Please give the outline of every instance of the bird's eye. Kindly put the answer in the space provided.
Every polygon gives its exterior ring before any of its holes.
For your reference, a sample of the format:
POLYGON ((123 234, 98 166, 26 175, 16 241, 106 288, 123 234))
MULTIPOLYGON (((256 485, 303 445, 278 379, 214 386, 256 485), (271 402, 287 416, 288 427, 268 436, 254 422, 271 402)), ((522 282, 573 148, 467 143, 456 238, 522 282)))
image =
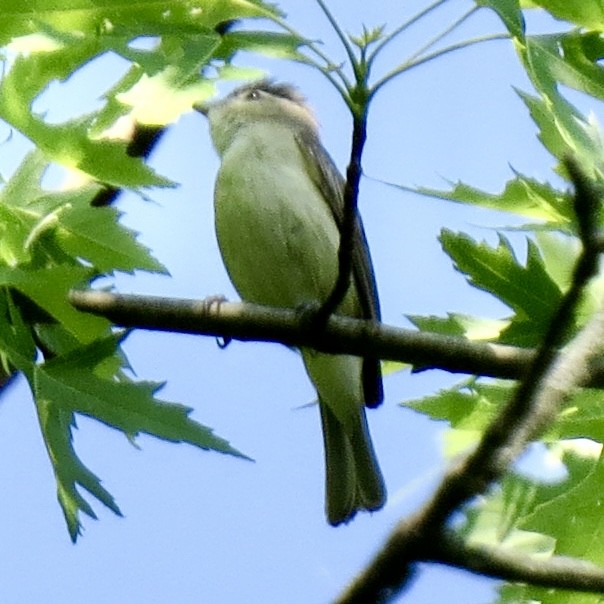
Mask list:
POLYGON ((257 90, 250 90, 247 95, 247 99, 250 100, 258 100, 260 97, 260 92, 257 90))

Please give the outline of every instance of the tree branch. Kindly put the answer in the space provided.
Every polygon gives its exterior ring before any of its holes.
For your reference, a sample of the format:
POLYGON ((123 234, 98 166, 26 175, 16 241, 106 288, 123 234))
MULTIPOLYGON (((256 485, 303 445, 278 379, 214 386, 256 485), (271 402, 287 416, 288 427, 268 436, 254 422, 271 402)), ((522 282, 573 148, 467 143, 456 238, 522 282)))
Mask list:
POLYGON ((449 532, 443 532, 426 563, 430 561, 472 571, 481 575, 513 582, 526 582, 532 585, 552 588, 576 590, 598 593, 604 593, 604 568, 591 563, 562 556, 556 556, 546 559, 522 555, 508 548, 468 544, 449 532))
POLYGON ((317 312, 315 319, 319 325, 323 325, 327 319, 337 308, 343 300, 349 288, 352 274, 353 251, 358 219, 358 200, 360 180, 362 173, 362 156, 367 136, 367 92, 364 82, 357 81, 357 86, 354 90, 355 94, 365 97, 361 99, 351 99, 355 104, 356 110, 352 109, 353 129, 350 160, 347 169, 343 197, 344 206, 342 220, 340 227, 340 238, 338 254, 338 275, 330 295, 317 312))
MULTIPOLYGON (((106 317, 118 326, 159 331, 164 331, 230 338, 241 341, 260 341, 280 343, 296 347, 309 346, 324 352, 375 356, 380 359, 412 364, 423 369, 441 369, 451 372, 506 379, 521 379, 535 355, 535 350, 499 344, 470 341, 463 338, 422 332, 335 315, 330 317, 324 332, 318 335, 307 330, 301 324, 299 314, 294 310, 231 302, 211 303, 204 300, 191 300, 120 294, 98 291, 71 291, 70 301, 77 309, 106 317)), ((595 359, 589 366, 589 373, 582 386, 604 388, 604 362, 595 359)))
MULTIPOLYGON (((522 424, 509 426, 506 422, 511 411, 518 403, 516 396, 488 428, 476 450, 464 460, 449 470, 431 498, 416 514, 398 524, 378 554, 338 599, 336 604, 364 604, 370 602, 387 602, 405 586, 414 571, 414 565, 417 561, 436 559, 448 564, 475 572, 481 572, 475 559, 453 558, 451 549, 439 550, 444 527, 452 514, 473 496, 485 491, 489 485, 501 475, 531 437, 535 436, 535 430, 545 426, 589 370, 587 361, 593 354, 598 353, 604 340, 604 312, 599 312, 559 359, 532 400, 523 401, 529 411, 522 424)), ((566 576, 564 587, 569 589, 595 591, 600 589, 604 570, 587 571, 595 567, 586 565, 583 572, 574 582, 572 576, 566 576)), ((522 575, 521 570, 529 565, 525 562, 516 564, 514 580, 531 583, 532 574, 522 575)), ((560 578, 557 570, 552 577, 552 583, 547 583, 545 573, 540 583, 556 587, 560 578)), ((494 565, 488 575, 508 579, 507 574, 498 575, 494 565)), ((525 383, 533 378, 530 373, 525 379, 525 383)))
MULTIPOLYGON (((566 164, 575 184, 575 207, 583 250, 575 268, 572 285, 564 297, 540 348, 533 356, 529 369, 509 403, 487 428, 474 452, 450 468, 430 500, 414 516, 399 523, 382 549, 338 600, 338 604, 353 604, 371 602, 386 602, 402 589, 408 581, 416 561, 430 559, 439 551, 439 544, 450 516, 475 496, 486 491, 490 484, 501 477, 508 467, 530 441, 545 430, 577 387, 588 379, 590 361, 600 353, 604 339, 604 310, 597 311, 562 354, 558 348, 565 338, 584 288, 597 271, 599 253, 597 227, 599 195, 574 161, 568 159, 566 164)), ((573 577, 568 575, 567 589, 586 590, 584 576, 573 582, 573 577)), ((588 591, 598 590, 603 570, 599 569, 591 577, 597 587, 587 587, 588 591)), ((472 570, 462 558, 453 565, 472 570)), ((519 574, 515 579, 530 582, 532 577, 519 574)), ((560 576, 554 574, 552 580, 556 586, 560 576)))

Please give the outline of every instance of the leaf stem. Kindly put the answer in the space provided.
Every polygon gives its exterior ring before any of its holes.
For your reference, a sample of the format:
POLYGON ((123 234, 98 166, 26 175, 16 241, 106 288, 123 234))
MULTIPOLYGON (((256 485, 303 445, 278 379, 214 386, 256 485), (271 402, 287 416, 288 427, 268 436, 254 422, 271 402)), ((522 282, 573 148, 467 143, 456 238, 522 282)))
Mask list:
POLYGON ((337 35, 345 50, 352 67, 357 83, 364 79, 362 71, 360 68, 360 64, 346 35, 340 27, 335 18, 329 10, 323 0, 315 0, 325 15, 337 35))
POLYGON ((382 49, 400 34, 425 16, 442 5, 449 0, 437 0, 435 2, 424 9, 402 24, 377 44, 373 51, 369 56, 367 61, 369 69, 373 62, 382 49))
POLYGON ((305 57, 307 63, 319 69, 336 89, 348 105, 348 96, 347 91, 352 85, 340 66, 332 62, 328 56, 320 49, 316 43, 304 37, 287 22, 274 14, 268 13, 265 18, 271 20, 288 33, 304 41, 304 45, 325 64, 323 65, 309 57, 305 57), (331 74, 336 73, 339 78, 341 83, 331 74))

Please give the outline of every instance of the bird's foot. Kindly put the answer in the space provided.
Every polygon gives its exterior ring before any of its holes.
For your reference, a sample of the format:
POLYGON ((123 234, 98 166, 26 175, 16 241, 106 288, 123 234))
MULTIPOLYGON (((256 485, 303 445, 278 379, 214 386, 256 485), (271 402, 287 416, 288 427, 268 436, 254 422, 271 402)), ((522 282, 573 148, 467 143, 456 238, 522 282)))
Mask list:
MULTIPOLYGON (((219 306, 223 303, 229 301, 223 294, 217 294, 208 296, 201 301, 202 307, 205 312, 210 312, 213 306, 219 306)), ((220 349, 224 349, 232 342, 232 338, 228 336, 220 336, 215 339, 217 344, 220 349)))
POLYGON ((311 333, 316 337, 319 337, 324 331, 329 315, 325 315, 322 311, 323 305, 315 301, 303 303, 297 306, 296 311, 299 317, 300 324, 303 331, 311 333))

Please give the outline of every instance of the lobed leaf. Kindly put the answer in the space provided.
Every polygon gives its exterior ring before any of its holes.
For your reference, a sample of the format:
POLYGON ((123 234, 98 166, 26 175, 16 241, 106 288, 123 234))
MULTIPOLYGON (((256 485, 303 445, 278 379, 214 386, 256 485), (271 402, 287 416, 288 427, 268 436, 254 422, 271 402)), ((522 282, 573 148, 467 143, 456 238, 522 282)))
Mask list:
POLYGON ((582 0, 578 1, 558 0, 531 0, 532 3, 545 9, 555 17, 559 19, 567 21, 586 28, 600 31, 604 31, 604 7, 601 0, 582 0))
POLYGON ((413 190, 420 194, 447 200, 513 213, 533 219, 542 220, 552 225, 567 226, 573 218, 571 200, 568 193, 559 191, 547 183, 543 183, 517 173, 516 178, 507 182, 502 193, 496 194, 485 192, 464 183, 451 183, 451 190, 441 190, 424 187, 418 187, 413 190))
POLYGON ((74 543, 81 532, 81 525, 79 519, 80 511, 95 519, 96 515, 84 496, 79 492, 78 487, 83 488, 116 514, 121 516, 121 512, 110 493, 101 484, 99 478, 88 469, 80 460, 74 450, 72 440, 72 429, 75 425, 75 419, 73 414, 57 405, 49 399, 38 397, 36 403, 42 433, 53 468, 57 485, 57 496, 65 518, 70 536, 74 543))
POLYGON ((539 342, 548 326, 551 317, 558 307, 562 296, 561 290, 548 273, 536 245, 531 240, 527 241, 528 249, 526 266, 522 265, 517 259, 514 251, 508 240, 500 233, 498 246, 494 248, 485 243, 477 243, 465 234, 455 234, 446 229, 442 229, 440 239, 443 248, 455 263, 455 268, 464 274, 471 285, 492 294, 512 309, 515 315, 510 324, 501 334, 500 341, 525 346, 534 345, 539 342))
MULTIPOLYGON (((120 115, 131 112, 134 119, 143 124, 165 125, 174 121, 184 112, 191 110, 192 104, 213 94, 213 86, 198 76, 221 44, 221 37, 215 29, 229 20, 246 17, 276 18, 279 14, 273 7, 258 0, 207 0, 203 2, 172 0, 121 2, 105 0, 92 4, 78 0, 52 5, 38 0, 26 3, 6 0, 3 7, 3 30, 0 34, 0 44, 12 43, 12 49, 18 52, 0 86, 0 117, 27 136, 54 161, 87 173, 96 179, 115 186, 134 188, 171 185, 170 181, 158 175, 139 159, 129 156, 124 142, 98 137, 100 124, 109 127, 120 115), (106 107, 98 114, 76 118, 60 124, 51 124, 31 111, 33 104, 51 82, 65 80, 93 59, 109 52, 115 53, 132 62, 133 67, 114 95, 108 93, 106 107), (149 49, 142 49, 134 45, 143 32, 147 38, 157 38, 157 44, 149 49)), ((269 51, 279 49, 282 55, 289 55, 303 42, 294 36, 274 33, 242 33, 238 48, 223 54, 222 61, 229 61, 239 48, 269 51)))
POLYGON ((123 376, 118 380, 107 369, 106 361, 113 359, 122 336, 118 334, 98 340, 87 346, 74 349, 64 355, 33 367, 30 378, 41 427, 56 477, 58 496, 71 536, 74 542, 81 531, 79 516, 80 511, 95 518, 92 508, 78 490, 80 486, 118 515, 120 511, 110 493, 102 487, 98 478, 84 466, 73 449, 72 434, 76 414, 88 416, 124 433, 131 440, 142 432, 172 442, 188 443, 205 450, 211 450, 246 458, 225 440, 214 435, 212 431, 189 417, 191 409, 182 405, 159 400, 154 396, 160 385, 147 382, 133 382, 123 376))
POLYGON ((520 8, 519 0, 475 0, 477 6, 489 8, 496 12, 501 19, 512 36, 520 40, 524 38, 525 26, 524 17, 520 8))

